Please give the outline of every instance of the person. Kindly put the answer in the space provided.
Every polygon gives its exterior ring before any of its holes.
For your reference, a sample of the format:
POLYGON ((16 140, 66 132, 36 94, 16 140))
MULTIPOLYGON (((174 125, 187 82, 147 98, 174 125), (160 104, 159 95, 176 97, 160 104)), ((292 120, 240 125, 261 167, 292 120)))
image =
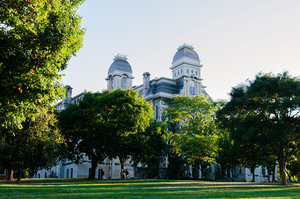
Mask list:
POLYGON ((101 170, 102 174, 102 179, 105 179, 105 172, 102 168, 102 172, 101 170))
POLYGON ((126 168, 125 175, 126 180, 127 179, 129 174, 128 170, 126 168))

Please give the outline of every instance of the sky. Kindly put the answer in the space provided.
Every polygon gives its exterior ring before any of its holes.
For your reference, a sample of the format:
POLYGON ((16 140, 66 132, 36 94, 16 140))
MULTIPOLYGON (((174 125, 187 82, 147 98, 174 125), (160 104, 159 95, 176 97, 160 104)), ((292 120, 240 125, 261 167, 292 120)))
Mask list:
POLYGON ((288 71, 292 77, 300 76, 300 0, 155 0, 87 0, 78 8, 78 13, 82 18, 81 26, 86 29, 83 41, 83 46, 69 62, 66 70, 62 71, 62 84, 73 86, 73 97, 85 90, 94 92, 103 90, 107 88, 106 78, 108 70, 113 61, 114 56, 119 53, 126 55, 133 71, 133 85, 141 85, 143 81, 142 74, 147 71, 151 74, 151 79, 158 77, 165 77, 172 78, 170 69, 173 58, 179 46, 185 43, 193 46, 199 57, 203 66, 201 72, 203 85, 207 86, 206 91, 214 100, 227 99, 232 87, 249 79, 254 79, 259 72, 276 74, 288 71))

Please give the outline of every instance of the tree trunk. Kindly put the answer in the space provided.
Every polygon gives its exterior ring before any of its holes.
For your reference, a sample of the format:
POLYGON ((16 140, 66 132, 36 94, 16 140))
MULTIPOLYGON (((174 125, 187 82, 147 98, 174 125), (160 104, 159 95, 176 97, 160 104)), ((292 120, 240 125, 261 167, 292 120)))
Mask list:
POLYGON ((125 178, 124 163, 125 165, 126 158, 123 158, 119 157, 119 158, 121 165, 121 174, 120 178, 125 178))
POLYGON ((96 160, 95 156, 92 156, 91 165, 92 166, 91 169, 91 173, 89 173, 89 179, 95 179, 95 177, 96 169, 98 165, 98 161, 96 160))
POLYGON ((278 157, 279 161, 278 159, 280 169, 281 183, 283 185, 287 185, 286 172, 285 156, 284 155, 283 149, 281 149, 280 156, 278 157))
POLYGON ((225 181, 225 172, 224 167, 225 166, 221 165, 220 164, 221 174, 223 181, 225 181))
POLYGON ((195 164, 195 178, 198 179, 200 178, 200 170, 201 172, 201 177, 203 180, 203 171, 202 164, 200 167, 200 164, 195 164))
POLYGON ((275 176, 276 164, 274 164, 273 169, 272 182, 275 182, 275 176))
POLYGON ((22 181, 21 180, 22 169, 19 168, 18 171, 18 176, 17 181, 18 183, 22 181))
POLYGON ((253 178, 253 182, 255 182, 255 168, 253 167, 251 167, 251 170, 253 178))
POLYGON ((13 170, 9 170, 8 173, 7 181, 8 179, 8 181, 12 181, 13 179, 13 170))

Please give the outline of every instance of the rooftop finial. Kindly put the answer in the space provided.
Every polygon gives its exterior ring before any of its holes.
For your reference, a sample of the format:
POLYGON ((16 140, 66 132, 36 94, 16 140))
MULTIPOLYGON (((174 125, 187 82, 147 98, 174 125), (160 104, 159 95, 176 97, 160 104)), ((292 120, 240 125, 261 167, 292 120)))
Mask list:
POLYGON ((126 58, 127 55, 117 54, 118 55, 114 56, 114 60, 113 58, 114 61, 119 59, 122 60, 127 60, 127 56, 126 58))
POLYGON ((183 45, 179 46, 177 50, 179 50, 183 48, 188 48, 193 49, 195 48, 191 45, 184 43, 183 45))

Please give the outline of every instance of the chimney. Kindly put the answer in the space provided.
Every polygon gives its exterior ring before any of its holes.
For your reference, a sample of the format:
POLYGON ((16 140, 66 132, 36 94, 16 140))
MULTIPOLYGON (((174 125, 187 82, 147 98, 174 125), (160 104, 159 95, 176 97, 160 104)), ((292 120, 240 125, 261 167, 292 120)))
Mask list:
POLYGON ((71 103, 72 94, 72 90, 73 88, 69 85, 67 85, 65 86, 66 90, 66 95, 65 104, 67 105, 71 103))
POLYGON ((143 72, 143 94, 145 97, 150 87, 150 74, 149 72, 145 72, 144 74, 143 72))

